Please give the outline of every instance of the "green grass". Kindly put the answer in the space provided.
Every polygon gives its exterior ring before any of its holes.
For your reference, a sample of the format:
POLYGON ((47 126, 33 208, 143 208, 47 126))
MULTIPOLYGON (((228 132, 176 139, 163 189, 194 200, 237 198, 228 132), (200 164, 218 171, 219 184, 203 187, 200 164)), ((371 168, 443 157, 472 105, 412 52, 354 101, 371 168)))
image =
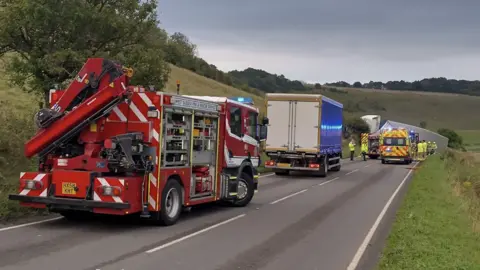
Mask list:
MULTIPOLYGON (((393 270, 401 269, 416 270, 430 269, 435 270, 472 269, 480 269, 480 234, 474 229, 478 208, 470 206, 477 204, 478 198, 470 197, 459 191, 457 183, 462 180, 458 175, 461 162, 451 158, 441 159, 439 154, 425 161, 415 174, 403 203, 397 214, 395 222, 380 261, 378 269, 393 270)), ((471 171, 473 175, 480 176, 479 171, 471 171)))
POLYGON ((469 151, 476 152, 480 152, 480 130, 460 130, 456 132, 463 138, 464 145, 468 152, 469 151))
POLYGON ((427 121, 427 129, 435 131, 439 128, 448 128, 456 130, 480 130, 480 121, 478 121, 478 115, 480 115, 480 97, 437 93, 427 93, 379 90, 358 89, 352 88, 334 88, 330 87, 316 91, 338 101, 344 104, 344 111, 349 114, 359 116, 367 114, 377 114, 381 115, 382 119, 401 122, 418 126, 421 121, 427 121))

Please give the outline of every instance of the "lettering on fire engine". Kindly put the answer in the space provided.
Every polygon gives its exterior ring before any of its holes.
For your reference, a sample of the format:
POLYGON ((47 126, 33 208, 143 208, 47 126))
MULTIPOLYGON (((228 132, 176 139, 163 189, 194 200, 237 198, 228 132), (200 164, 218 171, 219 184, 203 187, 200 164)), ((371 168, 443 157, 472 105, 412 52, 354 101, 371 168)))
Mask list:
POLYGON ((171 98, 171 103, 176 106, 191 109, 200 109, 213 112, 217 112, 218 110, 218 105, 199 101, 195 100, 188 99, 176 96, 175 96, 171 98))

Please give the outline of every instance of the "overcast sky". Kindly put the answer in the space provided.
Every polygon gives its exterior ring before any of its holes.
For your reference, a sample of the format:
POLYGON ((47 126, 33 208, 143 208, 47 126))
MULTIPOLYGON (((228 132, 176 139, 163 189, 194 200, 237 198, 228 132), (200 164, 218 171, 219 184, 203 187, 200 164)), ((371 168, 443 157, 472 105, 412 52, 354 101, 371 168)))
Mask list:
POLYGON ((427 77, 443 77, 459 79, 479 79, 480 72, 480 0, 160 0, 159 14, 162 25, 169 33, 179 31, 188 36, 198 47, 199 56, 224 71, 242 70, 248 67, 263 69, 271 73, 283 74, 288 78, 310 82, 359 81, 415 80, 427 77))

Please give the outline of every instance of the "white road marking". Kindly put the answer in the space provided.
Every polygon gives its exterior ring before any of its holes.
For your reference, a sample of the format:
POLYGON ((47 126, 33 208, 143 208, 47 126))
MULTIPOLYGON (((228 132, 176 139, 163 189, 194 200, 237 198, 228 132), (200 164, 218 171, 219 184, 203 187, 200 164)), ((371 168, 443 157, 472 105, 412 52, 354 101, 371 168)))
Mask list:
POLYGON ((64 217, 55 217, 57 218, 53 218, 39 221, 28 223, 12 226, 8 227, 0 228, 0 232, 11 230, 24 227, 30 226, 38 224, 45 223, 61 219, 64 217))
POLYGON ((389 199, 379 215, 362 243, 358 249, 350 264, 348 265, 347 270, 355 270, 367 247, 378 227, 380 223, 397 194, 405 183, 409 177, 413 170, 417 165, 419 163, 415 163, 415 164, 409 171, 397 188, 389 199))
POLYGON ((337 178, 334 178, 330 180, 314 185, 316 186, 321 186, 327 184, 336 180, 340 178, 339 177, 335 177, 337 178))
POLYGON ((359 170, 360 169, 356 169, 354 170, 349 172, 344 175, 347 175, 352 174, 353 173, 359 170))
POLYGON ((372 165, 373 164, 367 164, 369 165, 365 165, 364 167, 368 167, 372 165))
POLYGON ((234 221, 245 216, 246 216, 246 214, 242 214, 240 215, 239 215, 221 222, 208 227, 193 233, 180 238, 164 244, 162 245, 149 250, 145 251, 145 253, 152 253, 161 250, 178 243, 188 239, 206 232, 218 227, 234 221))
POLYGON ((272 176, 276 174, 274 173, 269 173, 271 174, 260 175, 259 178, 272 176))
POLYGON ((297 195, 307 191, 309 189, 303 189, 303 190, 296 192, 292 194, 291 194, 279 199, 272 202, 269 204, 275 204, 282 201, 297 195))

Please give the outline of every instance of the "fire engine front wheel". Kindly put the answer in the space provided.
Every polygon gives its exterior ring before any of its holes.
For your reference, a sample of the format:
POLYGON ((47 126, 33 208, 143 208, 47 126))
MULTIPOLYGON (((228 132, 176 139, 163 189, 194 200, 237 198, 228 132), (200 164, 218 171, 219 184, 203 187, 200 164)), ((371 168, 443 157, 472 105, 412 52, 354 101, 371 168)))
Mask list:
POLYGON ((238 184, 237 197, 238 198, 233 201, 233 205, 239 207, 243 207, 249 204, 249 203, 252 199, 254 195, 254 185, 253 178, 249 175, 245 173, 241 173, 240 178, 238 178, 238 184))
POLYGON ((165 186, 162 192, 161 203, 161 209, 157 217, 157 222, 162 225, 167 226, 175 224, 178 220, 180 216, 182 209, 182 198, 181 200, 182 189, 179 183, 174 179, 170 179, 165 186))

